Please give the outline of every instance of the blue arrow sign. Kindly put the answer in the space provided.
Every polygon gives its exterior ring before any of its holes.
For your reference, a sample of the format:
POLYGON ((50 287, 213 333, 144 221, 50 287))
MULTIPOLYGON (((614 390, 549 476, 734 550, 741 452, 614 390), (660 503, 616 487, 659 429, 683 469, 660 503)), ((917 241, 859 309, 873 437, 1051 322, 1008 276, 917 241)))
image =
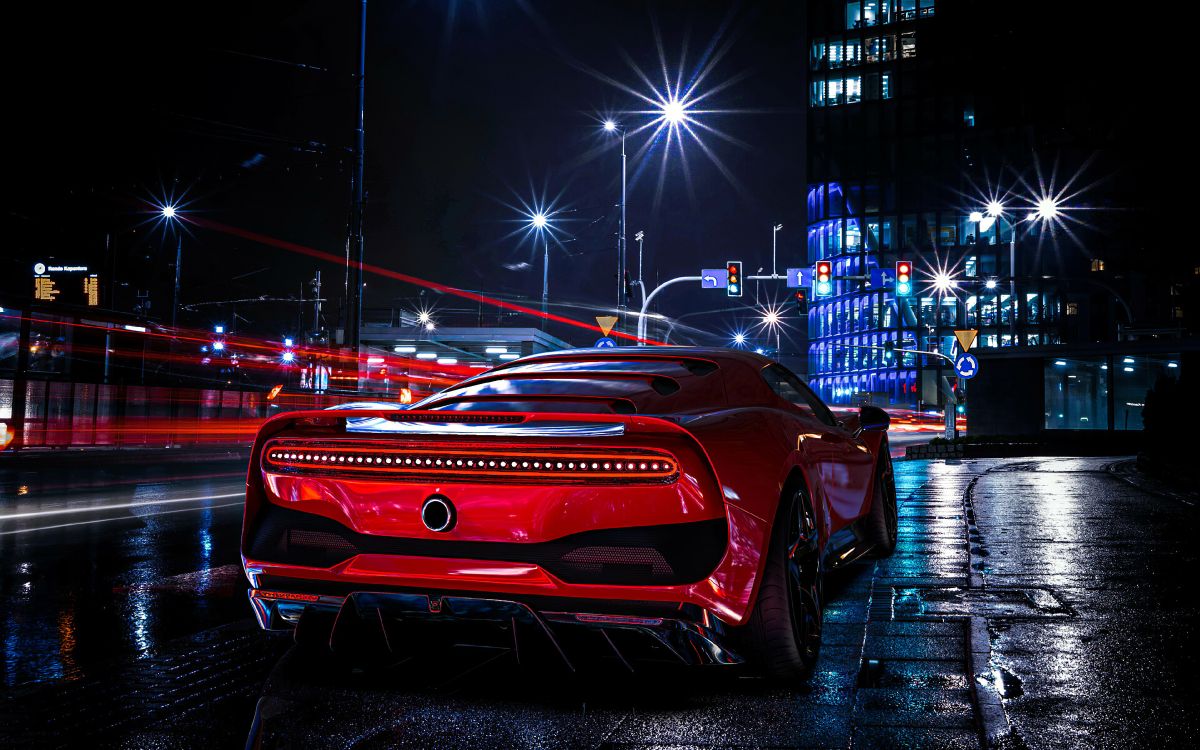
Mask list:
POLYGON ((894 286, 895 282, 895 272, 894 268, 874 268, 870 270, 870 285, 874 288, 885 288, 894 286))
POLYGON ((786 284, 788 288, 798 288, 811 286, 812 280, 813 268, 787 268, 787 282, 786 284))
POLYGON ((595 342, 594 347, 597 348, 615 348, 616 344, 615 340, 609 337, 602 337, 595 342))
POLYGON ((963 379, 968 380, 976 376, 979 370, 979 360, 973 355, 965 352, 959 354, 954 363, 954 368, 957 375, 963 379))
POLYGON ((719 269, 701 269, 701 278, 702 288, 726 288, 728 285, 728 270, 724 267, 719 269))

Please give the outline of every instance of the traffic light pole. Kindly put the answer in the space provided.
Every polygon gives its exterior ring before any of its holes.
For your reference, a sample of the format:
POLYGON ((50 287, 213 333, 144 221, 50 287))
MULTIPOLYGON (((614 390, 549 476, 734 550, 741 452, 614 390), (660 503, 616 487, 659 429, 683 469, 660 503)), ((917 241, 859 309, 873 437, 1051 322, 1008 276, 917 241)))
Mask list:
MULTIPOLYGON (((680 282, 693 281, 704 281, 702 276, 682 276, 674 278, 662 283, 647 295, 643 284, 641 288, 643 297, 637 325, 637 337, 639 346, 645 342, 648 316, 647 312, 650 304, 658 293, 669 286, 680 282)), ((743 280, 782 280, 786 281, 787 277, 776 274, 769 275, 757 275, 745 276, 743 280)))

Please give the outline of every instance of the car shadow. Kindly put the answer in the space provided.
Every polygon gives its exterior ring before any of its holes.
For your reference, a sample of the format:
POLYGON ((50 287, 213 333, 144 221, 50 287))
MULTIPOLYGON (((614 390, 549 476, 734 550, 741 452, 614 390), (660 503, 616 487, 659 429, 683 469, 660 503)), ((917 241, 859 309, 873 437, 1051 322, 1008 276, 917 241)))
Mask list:
MULTIPOLYGON (((748 712, 766 697, 794 703, 827 701, 830 688, 820 670, 804 685, 781 686, 738 666, 689 667, 663 664, 635 664, 633 672, 617 658, 596 658, 572 670, 560 659, 520 660, 512 648, 457 645, 424 647, 400 660, 384 655, 356 666, 293 645, 278 661, 264 684, 251 725, 247 747, 361 747, 422 746, 422 733, 437 725, 460 727, 453 741, 423 737, 424 743, 440 746, 480 746, 498 743, 496 731, 509 738, 516 725, 562 739, 548 744, 567 747, 590 743, 592 733, 601 733, 630 715, 697 716, 743 704, 748 712)), ((872 563, 855 563, 826 577, 825 596, 827 603, 839 602, 862 576, 869 576, 872 563)))

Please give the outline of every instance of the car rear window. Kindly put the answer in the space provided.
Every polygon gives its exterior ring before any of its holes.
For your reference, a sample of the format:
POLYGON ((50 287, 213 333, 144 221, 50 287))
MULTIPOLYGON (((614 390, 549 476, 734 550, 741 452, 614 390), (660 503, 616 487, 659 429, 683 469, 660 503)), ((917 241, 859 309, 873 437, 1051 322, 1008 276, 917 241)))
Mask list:
POLYGON ((592 411, 624 413, 664 414, 716 409, 726 405, 724 390, 717 365, 706 360, 690 359, 632 359, 537 361, 497 369, 454 386, 425 400, 418 408, 469 410, 485 409, 533 411, 592 411))

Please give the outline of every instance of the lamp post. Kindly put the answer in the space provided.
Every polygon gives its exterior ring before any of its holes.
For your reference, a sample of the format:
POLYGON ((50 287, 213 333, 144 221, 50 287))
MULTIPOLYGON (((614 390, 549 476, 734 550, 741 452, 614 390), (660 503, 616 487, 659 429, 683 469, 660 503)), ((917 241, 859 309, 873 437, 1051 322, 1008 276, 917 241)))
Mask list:
MULTIPOLYGON (((181 282, 182 236, 181 230, 177 236, 177 243, 174 273, 173 300, 171 326, 176 329, 180 294, 181 282)), ((160 217, 172 225, 179 220, 177 209, 173 205, 167 204, 160 209, 160 217)))
POLYGON ((543 282, 541 310, 543 314, 542 321, 542 328, 545 328, 545 316, 548 311, 548 284, 549 250, 547 226, 548 222, 547 216, 543 213, 537 212, 530 217, 530 223, 536 234, 543 242, 543 282))
MULTIPOLYGON (((1010 230, 1009 253, 1010 287, 1010 345, 1017 346, 1019 342, 1016 327, 1016 322, 1019 310, 1015 283, 1016 275, 1015 254, 1017 237, 1019 230, 1018 220, 1012 218, 1005 213, 1005 206, 999 200, 991 200, 986 207, 987 216, 998 222, 1002 220, 1008 223, 1010 230)), ((1054 220, 1059 212, 1058 202, 1052 197, 1042 197, 1036 203, 1035 210, 1028 213, 1023 221, 1034 221, 1040 219, 1044 221, 1054 220)), ((983 212, 976 211, 969 214, 969 220, 977 224, 977 237, 979 233, 979 223, 984 220, 983 212)))
POLYGON ((604 122, 605 131, 611 133, 619 133, 621 149, 621 181, 620 222, 618 240, 618 271, 617 278, 618 288, 617 303, 619 314, 624 315, 627 305, 625 278, 626 258, 626 207, 627 185, 627 158, 625 145, 626 137, 626 129, 611 119, 604 122))
POLYGON ((646 295, 643 273, 643 253, 644 231, 640 230, 635 234, 635 239, 638 243, 638 277, 637 282, 641 291, 641 295, 644 299, 646 295))
POLYGON ((783 227, 782 223, 778 223, 773 226, 772 258, 772 276, 773 278, 777 276, 776 250, 777 246, 777 234, 783 227))

